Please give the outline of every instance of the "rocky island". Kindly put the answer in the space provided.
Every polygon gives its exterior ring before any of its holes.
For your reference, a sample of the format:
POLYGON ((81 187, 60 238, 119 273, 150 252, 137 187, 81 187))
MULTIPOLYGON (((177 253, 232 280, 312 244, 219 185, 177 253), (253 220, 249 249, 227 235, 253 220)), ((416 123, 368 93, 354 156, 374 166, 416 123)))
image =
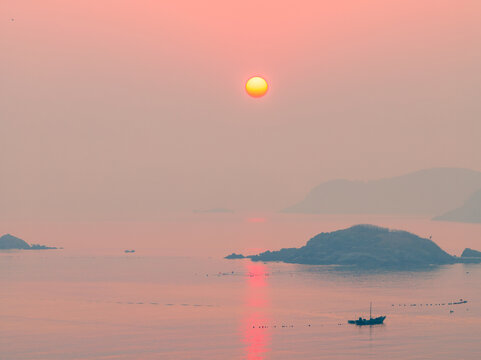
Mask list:
POLYGON ((34 244, 30 245, 25 241, 21 239, 10 234, 6 234, 0 237, 0 250, 10 250, 14 249, 29 250, 39 250, 54 249, 58 249, 55 247, 49 247, 44 245, 34 244))
MULTIPOLYGON (((395 230, 369 225, 357 225, 349 228, 328 233, 320 233, 309 240, 306 245, 299 248, 286 248, 276 251, 268 251, 255 255, 245 256, 254 261, 275 261, 289 263, 315 265, 345 265, 363 268, 413 268, 434 265, 441 265, 465 262, 462 258, 458 258, 447 253, 430 239, 422 238, 406 231, 395 230)), ((242 258, 238 254, 234 254, 239 256, 227 258, 242 258)))

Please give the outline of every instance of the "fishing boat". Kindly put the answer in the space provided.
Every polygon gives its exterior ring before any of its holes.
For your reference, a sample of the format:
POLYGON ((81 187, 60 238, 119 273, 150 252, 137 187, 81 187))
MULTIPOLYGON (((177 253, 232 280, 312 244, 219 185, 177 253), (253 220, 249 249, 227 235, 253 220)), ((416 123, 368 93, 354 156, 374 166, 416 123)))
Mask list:
POLYGON ((360 317, 356 320, 348 320, 349 325, 350 324, 354 324, 360 326, 368 325, 372 325, 383 324, 384 319, 385 321, 386 316, 381 316, 374 318, 372 316, 372 301, 370 304, 370 315, 369 319, 367 319, 360 317))

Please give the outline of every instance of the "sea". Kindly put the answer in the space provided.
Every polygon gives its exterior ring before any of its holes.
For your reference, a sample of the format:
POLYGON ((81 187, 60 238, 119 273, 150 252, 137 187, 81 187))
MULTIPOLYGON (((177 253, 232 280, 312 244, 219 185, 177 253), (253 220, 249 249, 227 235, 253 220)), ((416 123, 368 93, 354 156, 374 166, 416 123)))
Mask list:
POLYGON ((362 271, 339 267, 253 262, 247 259, 227 260, 222 257, 233 252, 251 254, 266 250, 301 246, 314 235, 365 223, 409 231, 424 237, 429 237, 449 253, 459 256, 465 247, 481 250, 481 225, 432 221, 428 218, 372 215, 307 215, 252 213, 198 213, 169 215, 150 222, 0 222, 0 232, 13 234, 30 242, 62 247, 57 250, 0 251, 0 360, 158 359, 198 360, 335 359, 481 359, 481 264, 458 264, 407 271, 370 270, 362 271), (371 303, 373 316, 387 315, 383 325, 361 327, 347 323, 351 318, 368 317, 371 303))

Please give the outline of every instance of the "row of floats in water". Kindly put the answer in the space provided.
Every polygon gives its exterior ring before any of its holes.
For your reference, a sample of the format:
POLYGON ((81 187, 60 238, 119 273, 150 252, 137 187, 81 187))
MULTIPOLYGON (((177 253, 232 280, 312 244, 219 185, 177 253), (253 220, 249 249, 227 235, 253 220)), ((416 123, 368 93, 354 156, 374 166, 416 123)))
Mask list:
MULTIPOLYGON (((294 325, 282 325, 276 326, 278 325, 274 325, 270 328, 278 328, 276 327, 283 328, 294 328, 294 325)), ((261 326, 257 326, 253 325, 252 328, 266 329, 269 328, 269 326, 265 325, 261 326)), ((309 324, 308 324, 304 326, 311 327, 311 325, 309 324)))
POLYGON ((467 300, 460 299, 457 301, 445 303, 425 304, 401 304, 395 305, 397 304, 392 304, 393 307, 396 306, 437 306, 455 305, 464 304, 468 302, 467 300))

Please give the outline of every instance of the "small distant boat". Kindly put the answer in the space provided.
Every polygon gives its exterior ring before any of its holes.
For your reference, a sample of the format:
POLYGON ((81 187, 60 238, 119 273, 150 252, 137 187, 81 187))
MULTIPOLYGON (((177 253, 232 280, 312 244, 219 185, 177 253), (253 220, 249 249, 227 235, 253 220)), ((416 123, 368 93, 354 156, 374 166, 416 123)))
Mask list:
POLYGON ((131 250, 124 250, 125 253, 135 253, 135 250, 133 249, 131 250))
POLYGON ((383 324, 384 319, 385 321, 386 316, 381 316, 374 318, 372 318, 372 301, 370 304, 370 315, 369 319, 367 319, 360 317, 356 320, 348 320, 349 325, 350 324, 354 324, 359 326, 370 325, 374 325, 383 324))

